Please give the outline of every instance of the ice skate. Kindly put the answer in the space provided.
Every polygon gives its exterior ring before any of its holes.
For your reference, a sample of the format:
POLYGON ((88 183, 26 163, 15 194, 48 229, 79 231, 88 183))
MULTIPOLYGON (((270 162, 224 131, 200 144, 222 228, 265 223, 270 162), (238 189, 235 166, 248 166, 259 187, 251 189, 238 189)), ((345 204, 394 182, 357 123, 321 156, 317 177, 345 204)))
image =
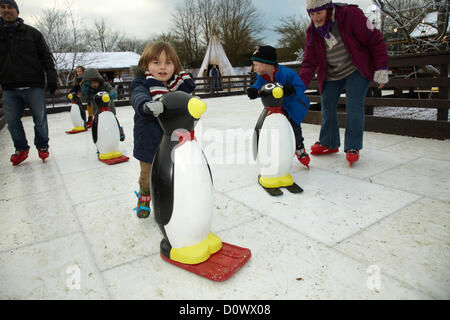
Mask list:
POLYGON ((11 161, 13 166, 15 166, 21 163, 26 159, 27 159, 29 151, 27 150, 21 150, 23 151, 16 150, 16 152, 15 153, 11 155, 10 161, 11 161))
POLYGON ((38 154, 40 158, 41 158, 44 163, 45 161, 49 156, 49 153, 48 148, 38 148, 38 154))
POLYGON ((314 155, 327 154, 331 153, 335 153, 339 151, 339 149, 338 148, 334 149, 329 149, 322 144, 318 141, 313 145, 311 147, 311 154, 314 155))
POLYGON ((306 152, 304 147, 303 147, 296 150, 296 154, 297 158, 299 161, 301 163, 309 169, 310 158, 308 154, 306 152))
POLYGON ((351 167, 353 163, 359 160, 359 150, 354 149, 350 149, 346 151, 346 158, 349 163, 350 167, 351 167))

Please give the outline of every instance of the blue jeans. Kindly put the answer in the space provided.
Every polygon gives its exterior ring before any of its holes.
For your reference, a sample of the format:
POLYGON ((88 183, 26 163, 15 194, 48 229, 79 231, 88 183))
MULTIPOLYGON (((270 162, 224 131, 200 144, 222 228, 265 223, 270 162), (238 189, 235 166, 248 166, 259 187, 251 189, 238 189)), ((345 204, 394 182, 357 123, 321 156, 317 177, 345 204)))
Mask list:
POLYGON ((34 130, 35 134, 34 143, 37 148, 48 148, 48 143, 49 139, 48 134, 48 128, 45 98, 45 92, 43 88, 30 88, 21 90, 16 89, 3 91, 3 98, 2 96, 4 114, 7 122, 8 128, 16 150, 27 150, 30 148, 28 144, 21 119, 26 106, 30 107, 34 123, 34 130))
POLYGON ((340 136, 338 122, 337 106, 340 95, 345 87, 346 91, 346 123, 344 151, 351 149, 361 150, 363 146, 364 116, 364 103, 366 94, 370 83, 359 71, 356 71, 349 76, 343 79, 335 81, 325 81, 322 92, 321 100, 322 122, 319 139, 320 143, 330 149, 335 149, 340 147, 340 136))

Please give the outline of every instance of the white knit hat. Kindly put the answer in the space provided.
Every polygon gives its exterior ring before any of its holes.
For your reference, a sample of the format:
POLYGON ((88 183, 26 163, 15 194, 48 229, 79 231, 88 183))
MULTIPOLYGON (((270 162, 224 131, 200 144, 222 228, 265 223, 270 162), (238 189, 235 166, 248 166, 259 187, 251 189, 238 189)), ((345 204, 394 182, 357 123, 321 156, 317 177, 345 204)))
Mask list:
POLYGON ((308 12, 308 13, 318 11, 329 8, 331 8, 333 7, 332 0, 306 0, 306 8, 308 12))

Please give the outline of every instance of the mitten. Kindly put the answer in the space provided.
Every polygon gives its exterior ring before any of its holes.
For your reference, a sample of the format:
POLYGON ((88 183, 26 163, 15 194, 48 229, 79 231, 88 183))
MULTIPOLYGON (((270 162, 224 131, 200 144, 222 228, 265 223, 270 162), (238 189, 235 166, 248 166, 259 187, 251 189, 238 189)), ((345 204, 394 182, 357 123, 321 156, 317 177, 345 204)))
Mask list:
POLYGON ((164 109, 163 103, 159 101, 148 101, 150 102, 146 102, 143 106, 143 112, 148 115, 152 115, 156 117, 158 117, 163 111, 163 107, 164 109))
POLYGON ((288 96, 289 96, 296 93, 296 91, 293 85, 289 84, 285 84, 284 86, 283 84, 283 90, 285 95, 288 96))
POLYGON ((81 92, 84 96, 85 95, 89 94, 90 85, 90 81, 88 81, 90 80, 86 81, 82 84, 81 88, 81 92))
POLYGON ((117 99, 118 95, 116 91, 111 91, 109 94, 110 98, 113 99, 117 99))
POLYGON ((374 74, 374 81, 379 84, 385 84, 389 82, 388 70, 387 69, 385 70, 376 70, 374 74))
POLYGON ((259 93, 258 89, 251 87, 247 89, 247 93, 248 97, 252 100, 258 98, 259 94, 259 93))

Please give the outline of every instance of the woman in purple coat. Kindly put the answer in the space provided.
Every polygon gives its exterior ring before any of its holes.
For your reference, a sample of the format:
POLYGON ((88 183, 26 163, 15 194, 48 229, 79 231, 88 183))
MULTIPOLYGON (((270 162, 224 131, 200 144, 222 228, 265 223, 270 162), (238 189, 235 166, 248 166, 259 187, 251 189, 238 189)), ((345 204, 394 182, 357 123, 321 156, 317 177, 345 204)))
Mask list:
POLYGON ((307 88, 317 71, 322 110, 322 123, 319 140, 311 148, 311 155, 325 154, 338 152, 340 145, 340 139, 337 112, 337 105, 341 93, 346 89, 346 110, 347 114, 344 149, 350 165, 359 159, 359 152, 363 146, 364 116, 364 102, 370 81, 377 82, 380 88, 389 81, 388 76, 388 60, 387 47, 381 34, 364 14, 356 5, 338 4, 333 4, 331 0, 306 0, 306 8, 312 21, 307 31, 304 60, 299 75, 307 88))

